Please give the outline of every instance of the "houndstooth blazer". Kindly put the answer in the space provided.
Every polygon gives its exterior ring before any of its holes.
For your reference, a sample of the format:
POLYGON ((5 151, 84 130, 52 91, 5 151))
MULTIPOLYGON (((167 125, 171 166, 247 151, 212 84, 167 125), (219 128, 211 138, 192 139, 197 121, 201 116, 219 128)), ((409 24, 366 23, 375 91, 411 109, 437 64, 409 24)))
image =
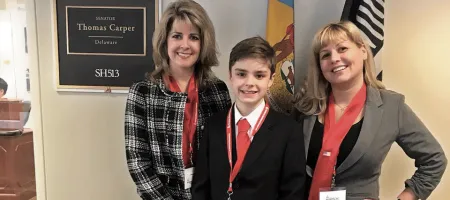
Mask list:
MULTIPOLYGON (((126 154, 129 172, 137 187, 137 191, 141 198, 145 200, 184 200, 191 199, 190 189, 184 189, 184 166, 182 158, 182 142, 183 124, 185 104, 187 97, 187 93, 176 93, 172 92, 166 88, 162 80, 158 78, 157 82, 143 81, 133 84, 130 88, 126 105, 125 120, 125 138, 126 154)), ((209 117, 216 113, 227 109, 231 106, 231 102, 227 86, 224 82, 218 79, 213 79, 208 82, 207 87, 199 89, 199 99, 198 122, 196 130, 196 138, 194 152, 194 162, 199 146, 199 142, 202 135, 205 122, 209 117)))

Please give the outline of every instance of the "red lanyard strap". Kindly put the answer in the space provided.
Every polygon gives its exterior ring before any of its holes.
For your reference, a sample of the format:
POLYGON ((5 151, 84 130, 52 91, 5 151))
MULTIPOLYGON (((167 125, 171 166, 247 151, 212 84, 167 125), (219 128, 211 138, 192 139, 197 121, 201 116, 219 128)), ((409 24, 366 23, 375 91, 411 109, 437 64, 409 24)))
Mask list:
MULTIPOLYGON (((234 108, 234 104, 230 109, 228 113, 227 120, 226 132, 227 136, 227 142, 228 158, 230 166, 230 172, 229 183, 228 194, 230 195, 233 193, 232 188, 232 184, 242 165, 244 158, 238 158, 234 167, 233 169, 232 152, 232 132, 231 125, 232 127, 231 118, 232 109, 234 108)), ((264 121, 269 111, 269 105, 267 102, 266 104, 263 111, 260 115, 255 126, 252 130, 251 132, 251 136, 253 137, 259 129, 264 121)))

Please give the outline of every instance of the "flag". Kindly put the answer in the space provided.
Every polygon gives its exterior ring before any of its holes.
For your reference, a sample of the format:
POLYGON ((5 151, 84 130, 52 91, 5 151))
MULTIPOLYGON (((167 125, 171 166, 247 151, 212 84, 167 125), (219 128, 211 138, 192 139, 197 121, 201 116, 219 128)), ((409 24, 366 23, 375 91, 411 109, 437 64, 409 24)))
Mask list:
POLYGON ((377 77, 380 81, 382 79, 381 56, 381 51, 383 46, 384 40, 384 0, 346 0, 341 18, 343 20, 347 20, 353 22, 360 30, 362 34, 367 40, 370 46, 375 59, 377 77))
POLYGON ((273 84, 269 90, 267 97, 272 108, 283 113, 288 113, 292 106, 291 102, 294 92, 294 86, 295 82, 294 73, 295 70, 294 65, 294 0, 268 0, 268 9, 266 27, 266 39, 276 51, 276 64, 275 75, 273 84))

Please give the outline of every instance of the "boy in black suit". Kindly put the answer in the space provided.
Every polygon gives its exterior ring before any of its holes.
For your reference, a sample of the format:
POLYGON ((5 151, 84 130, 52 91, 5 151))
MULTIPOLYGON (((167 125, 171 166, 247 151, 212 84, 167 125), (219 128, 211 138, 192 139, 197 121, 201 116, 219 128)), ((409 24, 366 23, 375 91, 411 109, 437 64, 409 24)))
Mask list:
POLYGON ((229 72, 231 87, 235 97, 235 102, 228 112, 219 113, 211 117, 205 129, 198 154, 192 187, 192 196, 194 200, 221 200, 225 199, 242 200, 255 200, 259 199, 270 200, 299 200, 304 198, 304 186, 306 172, 305 167, 305 150, 301 124, 289 117, 273 110, 265 99, 266 94, 273 81, 275 73, 275 52, 268 42, 260 37, 252 37, 239 42, 231 51, 229 65, 229 72))

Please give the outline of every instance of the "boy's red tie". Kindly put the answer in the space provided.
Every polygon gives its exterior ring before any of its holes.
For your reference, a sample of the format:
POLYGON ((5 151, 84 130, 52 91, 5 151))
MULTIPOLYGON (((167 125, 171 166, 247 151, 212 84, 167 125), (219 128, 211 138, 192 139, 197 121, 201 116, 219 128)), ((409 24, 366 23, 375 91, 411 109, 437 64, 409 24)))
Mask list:
POLYGON ((250 126, 249 122, 245 119, 242 119, 237 122, 238 127, 237 146, 237 151, 238 155, 237 156, 238 160, 243 160, 250 145, 250 139, 248 133, 250 126))

